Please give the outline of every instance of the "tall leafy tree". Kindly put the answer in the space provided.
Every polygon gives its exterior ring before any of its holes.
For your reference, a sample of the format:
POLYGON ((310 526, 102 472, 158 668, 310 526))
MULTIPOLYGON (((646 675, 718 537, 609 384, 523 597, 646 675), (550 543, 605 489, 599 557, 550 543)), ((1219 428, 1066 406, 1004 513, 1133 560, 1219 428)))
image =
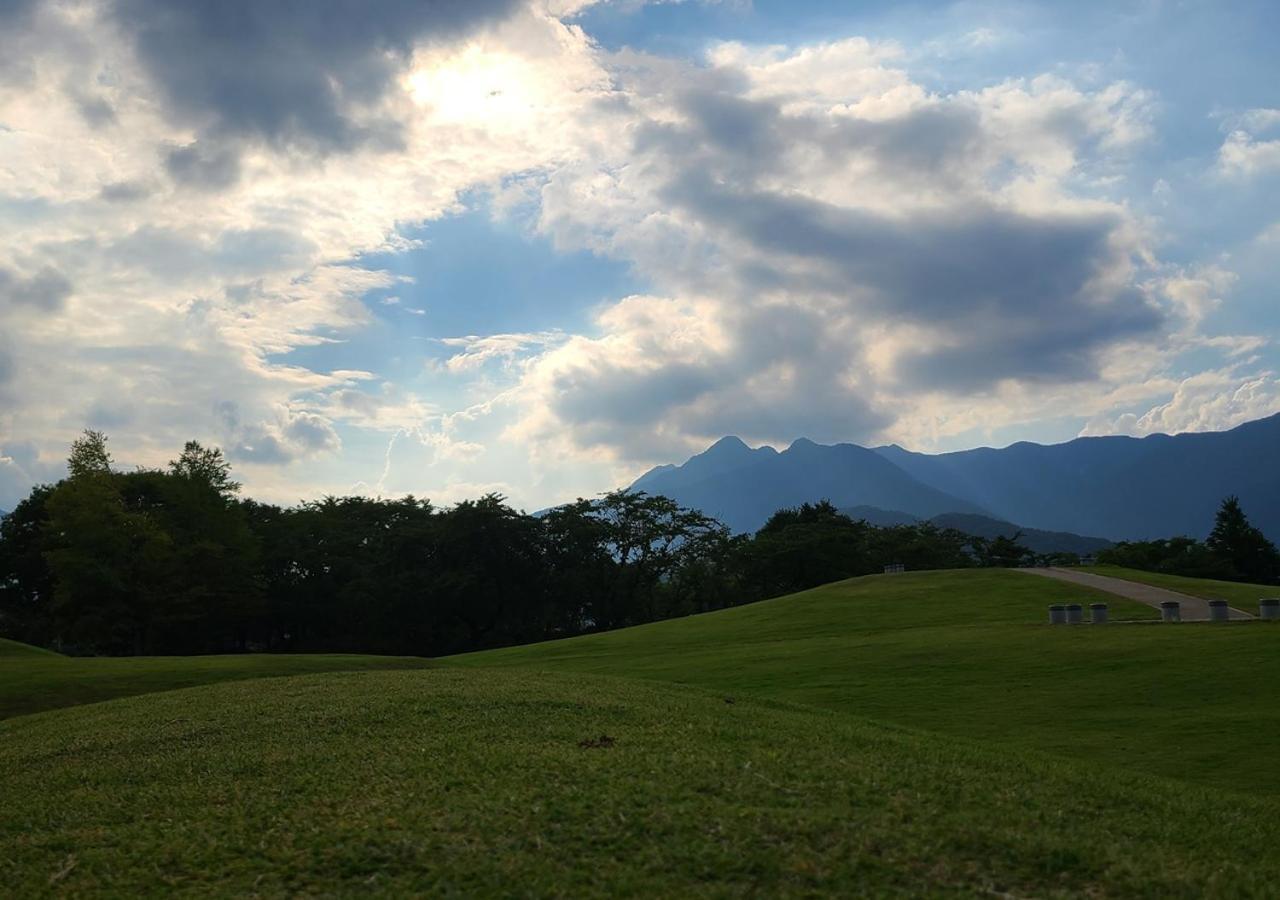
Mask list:
POLYGON ((106 475, 111 473, 112 458, 107 448, 107 436, 99 431, 85 429, 81 436, 73 441, 68 460, 68 472, 72 479, 81 478, 96 475, 106 475))

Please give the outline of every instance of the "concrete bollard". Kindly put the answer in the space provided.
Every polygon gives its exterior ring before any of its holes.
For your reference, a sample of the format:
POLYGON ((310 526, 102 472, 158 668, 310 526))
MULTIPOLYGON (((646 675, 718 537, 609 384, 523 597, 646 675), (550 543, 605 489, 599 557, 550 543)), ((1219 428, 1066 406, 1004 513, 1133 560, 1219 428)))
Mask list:
POLYGON ((1077 604, 1068 604, 1065 610, 1065 618, 1067 624, 1081 624, 1083 620, 1083 614, 1081 605, 1077 604))
POLYGON ((1094 624, 1106 624, 1108 621, 1108 605, 1104 603, 1094 603, 1090 605, 1091 621, 1094 624))
POLYGON ((1268 598, 1259 600, 1259 618, 1265 620, 1280 621, 1280 598, 1268 598))
POLYGON ((1228 622, 1230 617, 1227 601, 1223 600, 1209 600, 1210 622, 1228 622))
POLYGON ((1050 605, 1049 610, 1050 624, 1054 625, 1067 623, 1065 607, 1061 605, 1050 605))
POLYGON ((1177 601, 1161 601, 1161 613, 1163 622, 1174 623, 1180 622, 1180 603, 1177 601))

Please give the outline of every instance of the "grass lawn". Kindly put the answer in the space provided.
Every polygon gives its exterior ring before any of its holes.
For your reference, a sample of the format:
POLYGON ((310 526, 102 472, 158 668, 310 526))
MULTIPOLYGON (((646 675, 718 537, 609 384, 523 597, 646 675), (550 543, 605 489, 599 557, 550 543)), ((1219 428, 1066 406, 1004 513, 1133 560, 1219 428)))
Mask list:
POLYGON ((1280 585, 1261 585, 1186 577, 1107 565, 1087 567, 1080 567, 1082 571, 1143 583, 1206 599, 1226 599, 1232 607, 1255 616, 1259 615, 1258 602, 1259 598, 1280 597, 1280 585))
POLYGON ((34 656, 59 657, 55 652, 10 640, 0 638, 0 660, 11 657, 30 657, 34 656))
POLYGON ((433 664, 422 658, 327 654, 261 654, 187 657, 94 658, 68 657, 5 640, 0 643, 0 719, 57 708, 222 681, 362 669, 422 668, 433 664))
POLYGON ((628 896, 755 895, 1271 897, 1280 878, 1280 816, 1274 803, 1153 777, 1089 768, 1041 753, 991 748, 816 710, 645 681, 462 668, 348 673, 228 683, 49 712, 0 722, 0 884, 13 896, 286 895, 628 896))
POLYGON ((1258 623, 1239 626, 1123 624, 1064 628, 1046 626, 1048 603, 1107 601, 1114 619, 1154 620, 1159 614, 1148 607, 1073 585, 1011 571, 969 570, 856 579, 736 609, 562 641, 467 655, 447 660, 457 666, 519 666, 560 673, 606 674, 702 686, 727 695, 777 699, 1012 747, 1053 752, 1073 768, 1117 767, 1247 792, 1280 795, 1280 706, 1273 692, 1280 683, 1280 630, 1258 623))

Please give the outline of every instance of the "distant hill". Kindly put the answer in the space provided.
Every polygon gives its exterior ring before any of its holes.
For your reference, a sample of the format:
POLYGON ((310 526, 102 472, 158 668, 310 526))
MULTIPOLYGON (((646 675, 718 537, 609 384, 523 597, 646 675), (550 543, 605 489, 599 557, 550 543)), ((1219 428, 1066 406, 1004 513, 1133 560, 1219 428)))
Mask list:
POLYGON ((1203 538, 1210 531, 1219 502, 1229 494, 1238 495, 1249 518, 1275 541, 1280 537, 1280 414, 1223 432, 1193 433, 1170 436, 1081 438, 1058 445, 1019 443, 1003 449, 984 448, 936 455, 914 453, 892 445, 874 451, 923 483, 978 505, 997 517, 1037 528, 1100 535, 1112 539, 1150 539, 1183 534, 1203 538))
POLYGON ((923 521, 920 517, 896 510, 887 510, 865 505, 841 508, 840 512, 855 520, 864 520, 870 524, 881 527, 889 527, 901 525, 910 525, 923 521))
POLYGON ((984 512, 974 504, 924 484, 879 454, 849 443, 826 447, 801 438, 781 453, 767 447, 751 449, 736 437, 726 437, 680 466, 664 466, 652 470, 633 483, 632 488, 666 496, 718 518, 736 532, 756 531, 776 509, 827 498, 837 506, 864 505, 894 509, 925 518, 945 512, 984 512))
POLYGON ((949 513, 934 517, 929 521, 941 528, 953 528, 964 533, 990 540, 1000 536, 1011 537, 1020 532, 1019 543, 1036 553, 1072 553, 1085 556, 1094 554, 1113 545, 1112 541, 1102 538, 1085 536, 1069 532, 1053 531, 1024 527, 1008 522, 980 515, 957 513, 949 513))
MULTIPOLYGON (((1080 555, 1090 555, 1114 545, 1112 541, 1102 538, 1084 536, 1066 532, 1057 532, 1028 528, 980 514, 964 513, 943 513, 926 520, 940 528, 952 528, 964 533, 989 540, 1002 536, 1011 537, 1021 532, 1019 543, 1037 553, 1072 553, 1080 555)), ((924 520, 899 511, 885 510, 868 506, 855 506, 839 510, 852 518, 864 520, 873 525, 883 527, 917 523, 924 520)))
POLYGON ((769 447, 752 449, 736 437, 726 437, 682 465, 658 466, 637 480, 631 487, 668 496, 717 517, 737 532, 754 531, 778 508, 826 499, 843 509, 871 507, 881 519, 866 517, 877 524, 896 524, 902 515, 927 520, 948 512, 988 518, 1002 527, 1018 522, 1026 538, 1034 531, 1052 534, 1054 543, 1085 541, 1083 552, 1094 552, 1098 540, 1147 539, 1185 534, 1202 538, 1209 532, 1219 503, 1228 494, 1238 494, 1249 518, 1274 540, 1280 540, 1280 414, 1223 432, 1132 437, 1082 438, 1054 446, 1021 442, 1002 449, 985 448, 934 455, 912 452, 895 445, 869 449, 850 444, 823 446, 801 438, 781 453, 769 447))

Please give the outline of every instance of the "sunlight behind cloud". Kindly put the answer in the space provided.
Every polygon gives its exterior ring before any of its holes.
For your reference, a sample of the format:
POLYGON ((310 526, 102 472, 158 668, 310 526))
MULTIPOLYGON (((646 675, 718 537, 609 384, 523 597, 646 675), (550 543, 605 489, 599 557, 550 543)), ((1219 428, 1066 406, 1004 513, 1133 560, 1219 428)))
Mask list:
POLYGON ((460 52, 449 54, 428 54, 405 81, 415 103, 424 108, 434 123, 472 126, 494 131, 515 130, 527 125, 548 103, 551 93, 548 89, 546 74, 521 57, 505 52, 485 49, 478 44, 471 44, 460 52))

